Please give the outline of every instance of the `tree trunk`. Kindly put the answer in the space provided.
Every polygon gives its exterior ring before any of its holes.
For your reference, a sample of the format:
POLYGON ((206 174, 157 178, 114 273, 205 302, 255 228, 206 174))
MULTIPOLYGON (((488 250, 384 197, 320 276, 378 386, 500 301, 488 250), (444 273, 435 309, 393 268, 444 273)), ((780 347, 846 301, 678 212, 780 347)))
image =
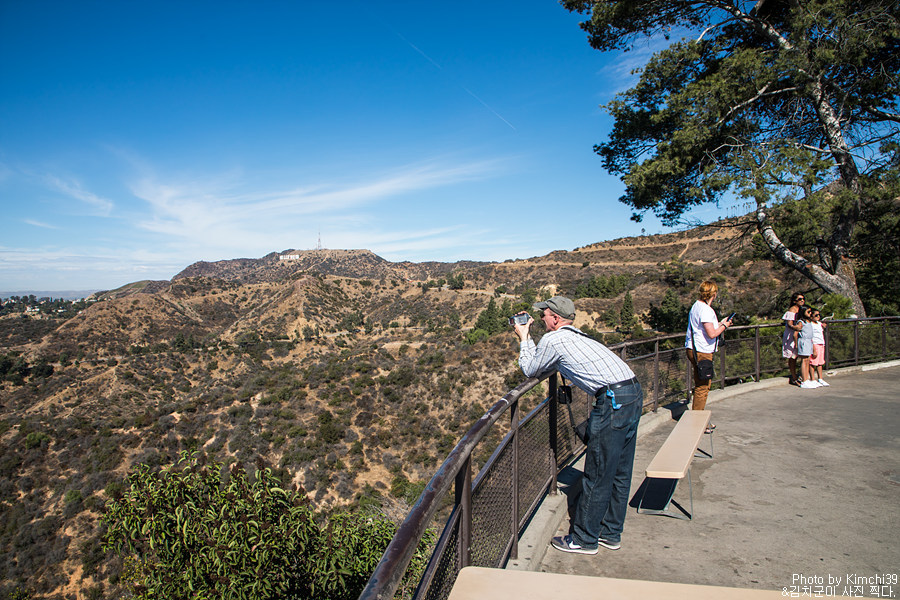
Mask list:
POLYGON ((866 313, 857 288, 854 269, 852 259, 845 257, 841 259, 835 267, 835 272, 831 273, 820 266, 812 263, 802 256, 794 252, 785 246, 776 233, 769 222, 766 203, 759 203, 757 208, 756 219, 757 230, 763 238, 773 255, 786 265, 794 269, 817 285, 826 292, 839 294, 850 299, 855 313, 858 317, 865 317, 866 313))
MULTIPOLYGON (((826 244, 831 257, 828 270, 811 263, 801 256, 786 248, 768 223, 765 205, 760 206, 757 215, 757 228, 771 250, 783 263, 797 270, 828 292, 841 294, 851 299, 854 310, 858 316, 865 317, 865 312, 856 285, 855 272, 849 252, 853 231, 859 217, 864 199, 858 167, 845 138, 839 114, 833 105, 820 74, 806 73, 815 78, 809 96, 822 128, 829 149, 834 160, 845 188, 853 193, 854 201, 850 209, 839 215, 836 225, 826 244)), ((751 14, 745 14, 735 8, 724 8, 735 17, 745 22, 785 51, 795 52, 795 48, 788 38, 782 35, 768 23, 763 20, 754 18, 753 13, 759 11, 765 0, 759 0, 751 14)), ((798 3, 792 0, 791 4, 797 9, 798 3)))

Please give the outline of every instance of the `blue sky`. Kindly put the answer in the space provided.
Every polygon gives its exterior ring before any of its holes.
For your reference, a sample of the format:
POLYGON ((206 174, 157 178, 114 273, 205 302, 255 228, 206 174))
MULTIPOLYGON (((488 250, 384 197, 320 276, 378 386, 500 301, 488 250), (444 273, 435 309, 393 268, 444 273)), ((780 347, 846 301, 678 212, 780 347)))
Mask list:
POLYGON ((630 210, 617 201, 623 185, 605 171, 591 147, 606 137, 612 122, 599 106, 634 82, 629 72, 648 58, 649 46, 621 56, 591 50, 575 16, 551 0, 434 3, 418 2, 148 2, 0 0, 0 290, 110 289, 140 279, 169 279, 192 262, 262 256, 272 251, 315 248, 319 237, 326 248, 366 248, 391 261, 502 260, 535 256, 623 236, 667 231, 650 215, 640 224, 629 221, 630 210))

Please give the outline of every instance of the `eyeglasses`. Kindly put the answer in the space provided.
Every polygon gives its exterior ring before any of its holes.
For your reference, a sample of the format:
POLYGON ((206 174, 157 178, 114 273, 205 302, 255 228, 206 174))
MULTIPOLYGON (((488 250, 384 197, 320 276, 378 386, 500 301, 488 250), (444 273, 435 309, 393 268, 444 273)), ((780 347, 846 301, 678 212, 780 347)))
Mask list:
POLYGON ((795 300, 799 301, 803 301, 806 299, 803 297, 799 297, 795 300))

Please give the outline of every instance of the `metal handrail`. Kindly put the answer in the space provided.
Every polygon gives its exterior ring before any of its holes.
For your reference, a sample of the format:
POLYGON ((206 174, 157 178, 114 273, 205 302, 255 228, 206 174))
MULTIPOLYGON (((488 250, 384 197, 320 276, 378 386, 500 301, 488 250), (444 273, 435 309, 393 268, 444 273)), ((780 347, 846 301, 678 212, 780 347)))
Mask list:
MULTIPOLYGON (((506 410, 517 404, 520 397, 552 374, 548 373, 539 378, 530 378, 506 394, 483 415, 461 439, 425 488, 405 520, 400 526, 371 577, 360 598, 391 598, 399 584, 422 536, 441 505, 441 501, 455 483, 457 490, 456 506, 463 506, 462 512, 472 514, 465 509, 471 498, 471 455, 473 450, 489 431, 491 427, 506 410), (467 488, 469 493, 463 493, 467 488)), ((462 547, 467 548, 468 544, 462 543, 462 547)))
MULTIPOLYGON (((529 378, 497 401, 462 438, 432 478, 389 544, 359 600, 392 599, 419 543, 452 487, 454 491, 454 507, 415 594, 415 598, 446 597, 443 593, 428 594, 445 552, 456 552, 453 574, 471 563, 473 492, 485 481, 505 450, 512 451, 509 538, 493 566, 500 566, 515 555, 519 531, 548 491, 555 491, 557 470, 570 459, 579 445, 568 430, 568 447, 562 448, 556 398, 557 377, 554 372, 536 378, 529 378), (535 498, 528 498, 529 508, 519 515, 519 431, 542 418, 546 411, 549 425, 544 450, 549 456, 550 471, 535 489, 535 498), (472 483, 472 451, 508 409, 511 414, 510 430, 472 483), (518 420, 519 398, 545 380, 549 383, 548 396, 524 419, 518 420), (449 542, 456 537, 455 548, 449 542)), ((664 398, 689 398, 692 371, 677 340, 685 338, 683 333, 627 342, 611 346, 635 370, 645 387, 645 410, 656 411, 664 398), (676 340, 675 347, 661 349, 669 340, 676 340), (652 345, 653 352, 641 352, 642 346, 652 345), (669 366, 664 378, 664 360, 669 366)), ((870 318, 830 320, 826 329, 826 368, 880 361, 900 356, 900 317, 874 317, 870 318), (872 327, 878 327, 878 352, 861 353, 861 340, 872 327), (852 328, 851 337, 838 334, 849 324, 852 328)), ((784 325, 777 323, 732 327, 719 346, 720 362, 717 384, 739 383, 747 379, 758 381, 763 375, 784 372, 784 361, 781 357, 781 336, 765 330, 781 329, 784 325), (752 372, 734 372, 730 367, 747 360, 745 344, 752 344, 752 372)))

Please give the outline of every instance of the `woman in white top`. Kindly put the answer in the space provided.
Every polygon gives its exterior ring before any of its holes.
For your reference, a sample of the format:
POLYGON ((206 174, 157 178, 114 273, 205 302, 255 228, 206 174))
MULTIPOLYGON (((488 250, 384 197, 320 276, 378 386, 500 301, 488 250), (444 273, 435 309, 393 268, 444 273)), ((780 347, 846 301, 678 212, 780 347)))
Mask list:
MULTIPOLYGON (((704 410, 712 379, 702 379, 697 366, 700 360, 711 360, 717 346, 717 339, 732 323, 729 318, 719 322, 710 304, 716 299, 718 289, 717 284, 711 281, 704 281, 699 287, 699 298, 692 307, 689 314, 689 323, 685 343, 687 358, 693 364, 694 385, 692 397, 692 410, 704 410)), ((705 433, 710 433, 716 427, 711 423, 705 433)))

